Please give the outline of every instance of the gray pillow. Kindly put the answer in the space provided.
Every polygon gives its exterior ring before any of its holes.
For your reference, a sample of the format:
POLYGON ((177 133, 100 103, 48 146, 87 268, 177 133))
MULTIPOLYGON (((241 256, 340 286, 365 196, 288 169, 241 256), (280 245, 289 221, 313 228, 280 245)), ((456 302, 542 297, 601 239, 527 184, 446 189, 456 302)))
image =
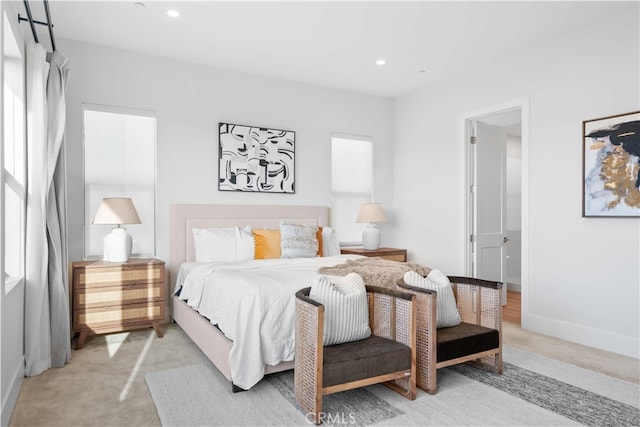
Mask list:
POLYGON ((317 226, 303 225, 287 222, 283 220, 280 224, 281 252, 281 258, 307 258, 317 256, 318 250, 318 242, 316 235, 318 228, 317 226))
POLYGON ((409 271, 405 273, 403 277, 405 282, 409 285, 423 288, 433 290, 437 292, 436 305, 437 328, 456 326, 461 323, 461 319, 457 307, 451 284, 447 276, 438 270, 434 269, 425 278, 414 271, 409 271))

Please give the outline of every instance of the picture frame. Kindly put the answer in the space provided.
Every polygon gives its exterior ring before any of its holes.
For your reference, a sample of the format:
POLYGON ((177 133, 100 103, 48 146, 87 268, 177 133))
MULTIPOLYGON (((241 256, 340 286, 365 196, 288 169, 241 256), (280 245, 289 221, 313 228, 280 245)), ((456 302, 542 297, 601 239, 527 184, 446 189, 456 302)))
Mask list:
POLYGON ((582 217, 625 217, 629 218, 640 217, 640 110, 611 116, 583 121, 583 134, 582 151, 583 155, 582 174, 582 217))
POLYGON ((219 122, 219 178, 218 187, 219 191, 229 191, 275 193, 295 193, 295 131, 219 122))

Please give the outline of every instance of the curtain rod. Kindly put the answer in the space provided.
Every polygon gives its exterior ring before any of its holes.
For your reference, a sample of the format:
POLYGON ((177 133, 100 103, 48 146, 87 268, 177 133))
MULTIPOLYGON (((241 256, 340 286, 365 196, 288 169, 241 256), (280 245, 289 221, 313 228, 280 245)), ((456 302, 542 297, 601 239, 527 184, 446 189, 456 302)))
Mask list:
POLYGON ((51 22, 51 18, 50 13, 48 0, 43 0, 45 9, 46 19, 47 17, 48 29, 53 52, 57 51, 56 50, 55 40, 53 32, 53 26, 51 22))
POLYGON ((28 18, 29 19, 22 18, 18 13, 18 17, 19 21, 27 20, 30 24, 31 29, 34 39, 36 43, 39 43, 38 37, 36 32, 33 18, 31 12, 30 6, 28 0, 24 0, 24 3, 28 18))
POLYGON ((53 25, 51 22, 50 10, 49 9, 48 0, 43 0, 47 22, 45 22, 34 20, 32 14, 29 2, 29 0, 23 0, 27 14, 27 18, 22 17, 18 13, 18 21, 21 22, 25 21, 29 22, 34 39, 35 43, 40 43, 34 24, 46 25, 48 28, 52 49, 54 51, 56 50, 55 39, 53 32, 53 25))

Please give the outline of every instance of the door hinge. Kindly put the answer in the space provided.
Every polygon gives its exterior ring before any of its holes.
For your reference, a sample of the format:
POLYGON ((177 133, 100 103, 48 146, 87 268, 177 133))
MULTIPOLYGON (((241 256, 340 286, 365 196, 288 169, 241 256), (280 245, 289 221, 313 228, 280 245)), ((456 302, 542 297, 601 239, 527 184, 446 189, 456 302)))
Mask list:
POLYGON ((470 144, 476 144, 476 136, 471 136, 470 139, 470 144))
POLYGON ((473 243, 476 241, 476 236, 474 235, 470 235, 470 242, 473 243))

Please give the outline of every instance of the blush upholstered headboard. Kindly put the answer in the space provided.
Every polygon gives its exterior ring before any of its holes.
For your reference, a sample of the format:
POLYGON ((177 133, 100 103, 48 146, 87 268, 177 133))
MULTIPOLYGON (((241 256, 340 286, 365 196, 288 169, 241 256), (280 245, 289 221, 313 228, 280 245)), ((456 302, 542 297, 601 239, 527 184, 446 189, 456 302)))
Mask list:
POLYGON ((244 227, 248 225, 257 228, 279 228, 281 219, 286 219, 301 224, 328 226, 329 220, 329 207, 319 206, 229 205, 199 204, 175 204, 170 206, 170 255, 169 266, 171 285, 170 289, 174 288, 176 279, 181 263, 195 260, 192 228, 231 227, 235 226, 244 227))

